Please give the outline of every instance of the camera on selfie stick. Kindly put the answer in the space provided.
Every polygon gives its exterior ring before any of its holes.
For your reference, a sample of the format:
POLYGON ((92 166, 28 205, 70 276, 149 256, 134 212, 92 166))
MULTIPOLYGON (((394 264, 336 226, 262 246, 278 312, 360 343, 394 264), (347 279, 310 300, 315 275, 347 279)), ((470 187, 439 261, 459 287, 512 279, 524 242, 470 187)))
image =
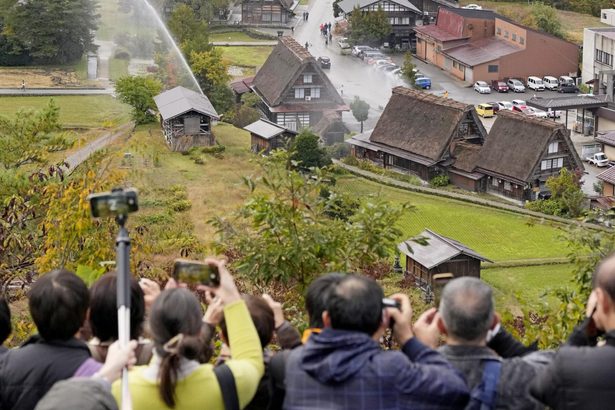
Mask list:
MULTIPOLYGON (((138 211, 138 205, 137 190, 131 189, 116 188, 109 192, 88 195, 92 217, 97 218, 113 217, 120 228, 116 240, 117 299, 118 319, 118 339, 121 347, 127 346, 130 339, 130 272, 129 255, 131 242, 125 225, 129 214, 138 211)), ((124 368, 122 374, 122 388, 121 399, 122 409, 131 409, 131 401, 128 386, 127 368, 124 368)))

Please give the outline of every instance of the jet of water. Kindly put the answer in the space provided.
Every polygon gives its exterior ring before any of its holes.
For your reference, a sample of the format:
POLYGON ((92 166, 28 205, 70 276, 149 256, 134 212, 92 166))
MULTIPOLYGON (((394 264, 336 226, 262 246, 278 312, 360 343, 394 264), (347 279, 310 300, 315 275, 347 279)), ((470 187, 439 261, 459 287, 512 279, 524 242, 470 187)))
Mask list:
POLYGON ((201 94, 204 94, 203 91, 198 82, 188 63, 180 49, 174 40, 171 34, 161 18, 157 11, 151 3, 147 0, 141 0, 144 4, 150 11, 157 22, 158 26, 164 34, 167 40, 171 45, 173 49, 179 58, 183 66, 187 72, 190 76, 194 84, 201 94))

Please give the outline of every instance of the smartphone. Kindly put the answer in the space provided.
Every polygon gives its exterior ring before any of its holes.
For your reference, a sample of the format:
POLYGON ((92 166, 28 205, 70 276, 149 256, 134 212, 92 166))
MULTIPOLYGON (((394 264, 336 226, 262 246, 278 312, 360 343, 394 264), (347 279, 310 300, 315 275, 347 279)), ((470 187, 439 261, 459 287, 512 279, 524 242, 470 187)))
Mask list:
POLYGON ((401 310, 401 303, 391 298, 383 298, 382 300, 383 308, 395 308, 399 310, 401 310))
POLYGON ((98 218, 120 215, 126 215, 137 211, 138 209, 137 191, 134 189, 119 189, 114 191, 88 195, 88 199, 90 203, 91 213, 93 217, 98 218))
POLYGON ((203 285, 213 287, 219 286, 220 282, 220 276, 217 266, 208 264, 203 262, 189 260, 177 259, 174 263, 174 267, 172 276, 176 280, 183 283, 190 284, 203 285))

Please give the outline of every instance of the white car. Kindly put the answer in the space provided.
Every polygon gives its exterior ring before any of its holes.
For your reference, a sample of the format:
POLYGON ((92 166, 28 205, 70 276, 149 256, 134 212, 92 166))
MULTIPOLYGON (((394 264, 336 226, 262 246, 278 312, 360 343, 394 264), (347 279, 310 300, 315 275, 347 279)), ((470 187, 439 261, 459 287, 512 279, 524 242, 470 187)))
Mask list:
POLYGON ((593 154, 591 157, 586 158, 589 164, 592 164, 598 167, 603 167, 607 166, 609 161, 605 154, 602 152, 601 152, 593 154))
POLYGON ((353 47, 352 48, 352 55, 358 57, 361 52, 364 51, 371 50, 375 50, 371 47, 366 45, 357 45, 353 47))
POLYGON ((549 109, 547 112, 549 118, 560 118, 562 114, 562 111, 560 110, 553 110, 549 109))
POLYGON ((377 67, 385 65, 392 65, 391 61, 386 59, 380 59, 382 60, 378 60, 373 64, 377 67))
POLYGON ((511 102, 507 101, 501 101, 497 102, 498 105, 500 110, 512 110, 513 105, 511 102))
POLYGON ((512 105, 515 106, 524 106, 526 105, 526 101, 517 99, 513 100, 512 101, 512 105))
POLYGON ((486 82, 482 81, 478 81, 474 83, 474 90, 481 94, 489 94, 491 93, 491 89, 489 85, 486 82))
POLYGON ((482 6, 475 4, 469 4, 461 8, 465 9, 480 10, 482 10, 482 6))
POLYGON ((546 111, 542 110, 532 107, 528 107, 528 109, 531 114, 532 115, 538 118, 548 118, 548 114, 546 111))
POLYGON ((509 79, 507 82, 508 88, 514 92, 525 92, 525 88, 524 84, 520 81, 516 79, 509 79))

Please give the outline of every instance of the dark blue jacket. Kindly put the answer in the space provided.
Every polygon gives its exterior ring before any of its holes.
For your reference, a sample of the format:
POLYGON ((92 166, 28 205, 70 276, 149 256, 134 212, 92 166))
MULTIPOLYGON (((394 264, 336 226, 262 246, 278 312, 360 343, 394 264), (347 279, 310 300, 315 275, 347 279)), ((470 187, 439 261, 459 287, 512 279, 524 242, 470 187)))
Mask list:
POLYGON ((383 351, 378 343, 363 333, 326 329, 320 334, 312 335, 307 344, 294 350, 290 355, 286 365, 286 393, 284 408, 291 410, 326 409, 362 409, 366 410, 389 409, 463 409, 468 400, 469 391, 463 378, 440 354, 424 345, 414 338, 407 342, 400 351, 383 351))

